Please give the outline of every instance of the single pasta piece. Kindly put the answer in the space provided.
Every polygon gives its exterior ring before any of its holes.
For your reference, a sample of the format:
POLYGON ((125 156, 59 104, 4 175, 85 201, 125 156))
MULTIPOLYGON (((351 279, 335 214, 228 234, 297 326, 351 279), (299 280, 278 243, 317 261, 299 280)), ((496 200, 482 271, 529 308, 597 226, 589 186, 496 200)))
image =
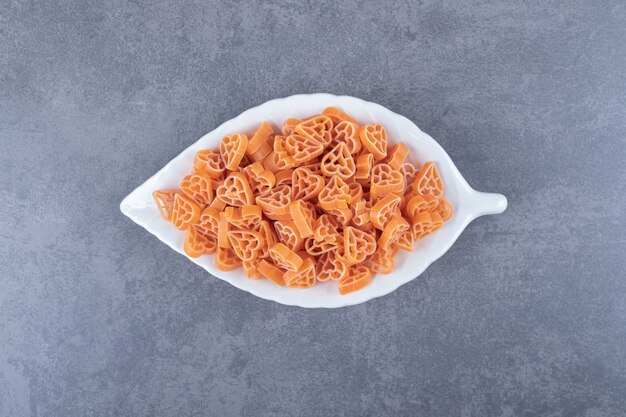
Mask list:
POLYGON ((376 161, 380 161, 386 157, 387 153, 387 132, 381 124, 371 124, 361 127, 359 134, 362 144, 374 157, 376 161))
POLYGON ((324 149, 324 145, 311 137, 297 134, 291 134, 284 139, 284 149, 291 161, 292 166, 299 166, 315 158, 323 153, 324 149))
POLYGON ((263 277, 258 270, 258 265, 260 261, 259 259, 253 259, 255 260, 247 261, 242 261, 242 267, 249 279, 257 280, 262 278, 263 277))
POLYGON ((332 138, 331 147, 340 143, 345 143, 349 151, 353 155, 357 154, 362 150, 362 145, 359 136, 359 132, 358 125, 355 123, 350 121, 344 120, 335 125, 331 133, 332 138))
POLYGON ((313 260, 309 258, 305 260, 297 271, 291 271, 289 270, 284 274, 284 278, 286 286, 294 288, 309 288, 313 286, 316 281, 316 277, 315 264, 313 260))
MULTIPOLYGON (((246 155, 251 156, 258 152, 264 145, 267 145, 271 152, 271 147, 268 143, 270 137, 274 135, 274 131, 271 125, 267 122, 263 122, 255 132, 249 141, 245 151, 246 155)), ((264 156, 267 155, 268 151, 264 156)))
POLYGON ((181 230, 186 230, 197 221, 201 213, 201 208, 196 202, 189 197, 187 197, 180 193, 177 193, 174 198, 174 201, 172 209, 172 221, 175 227, 181 230))
POLYGON ((380 246, 375 253, 369 258, 365 261, 365 265, 374 273, 388 274, 392 272, 394 268, 394 264, 393 249, 389 247, 384 248, 380 246))
POLYGON ((322 114, 328 117, 332 120, 335 125, 339 124, 344 121, 349 123, 358 124, 357 121, 347 114, 340 109, 335 107, 328 107, 323 110, 322 114))
POLYGON ((408 148, 403 143, 398 143, 393 146, 389 152, 385 160, 394 170, 401 170, 405 160, 408 155, 408 148))
POLYGON ((372 208, 370 214, 370 219, 374 226, 380 230, 383 230, 389 221, 396 216, 396 210, 399 206, 400 202, 400 197, 393 194, 388 194, 376 202, 372 208))
POLYGON ((228 235, 231 229, 231 225, 228 221, 226 217, 226 213, 224 212, 219 213, 218 230, 217 237, 218 247, 225 248, 231 248, 231 244, 228 235))
POLYGON ((232 248, 238 257, 243 261, 251 261, 257 259, 262 252, 262 249, 265 244, 264 238, 260 232, 249 230, 233 230, 228 232, 227 237, 232 248))
POLYGON ((378 241, 378 247, 386 248, 400 239, 402 235, 410 229, 409 223, 402 217, 394 217, 388 222, 383 231, 378 241))
POLYGON ((363 262, 367 256, 373 254, 376 249, 376 242, 374 236, 368 233, 350 226, 344 228, 343 234, 344 240, 344 259, 351 264, 357 264, 363 262))
POLYGON ((302 122, 295 127, 295 132, 303 136, 311 139, 323 145, 325 147, 332 141, 331 131, 333 127, 333 122, 328 116, 320 115, 306 120, 302 122))
POLYGON ((356 170, 356 166, 353 158, 347 146, 344 142, 341 142, 323 156, 321 163, 321 172, 327 177, 332 177, 337 176, 344 180, 344 181, 353 176, 356 170))
POLYGON ((438 200, 438 204, 435 210, 441 217, 444 222, 448 220, 452 217, 454 211, 453 207, 449 201, 442 197, 438 200))
POLYGON ((431 212, 435 210, 438 206, 439 202, 434 196, 430 195, 414 195, 406 202, 406 206, 405 211, 408 218, 413 219, 418 213, 423 212, 431 212))
POLYGON ((311 200, 316 198, 325 186, 324 178, 320 175, 314 174, 309 168, 299 167, 292 171, 292 200, 311 200))
POLYGON ((365 181, 368 185, 370 181, 371 172, 374 162, 374 156, 370 153, 365 153, 357 156, 356 167, 356 171, 354 177, 355 180, 360 181, 365 181))
POLYGON ((338 235, 339 224, 333 217, 327 214, 322 214, 315 220, 313 236, 316 242, 327 242, 335 245, 338 235))
POLYGON ((358 265, 350 268, 346 276, 340 279, 338 287, 340 294, 344 295, 352 292, 357 291, 365 287, 371 283, 372 279, 372 273, 367 267, 362 265, 358 265))
POLYGON ((263 259, 258 262, 257 269, 258 273, 268 279, 280 286, 285 286, 284 275, 284 271, 274 265, 270 262, 265 259, 263 259))
POLYGON ((323 253, 319 257, 316 266, 316 272, 317 280, 321 282, 327 281, 329 280, 338 281, 344 278, 348 273, 348 265, 338 256, 336 252, 330 251, 323 253))
POLYGON ((260 162, 256 162, 244 168, 242 172, 246 175, 253 194, 260 194, 271 190, 276 184, 276 178, 273 172, 266 169, 260 162))
POLYGON ((209 175, 203 172, 196 172, 188 175, 184 177, 180 184, 180 189, 202 207, 209 205, 213 199, 212 179, 209 175))
POLYGON ((403 177, 400 171, 393 169, 389 164, 383 163, 379 163, 372 168, 371 175, 371 181, 370 196, 376 199, 391 193, 399 194, 403 191, 405 186, 403 177))
POLYGON ((318 205, 325 210, 340 209, 344 209, 348 208, 348 204, 352 199, 349 186, 338 176, 334 176, 326 185, 322 190, 318 196, 318 205))
POLYGON ((399 170, 403 174, 405 181, 405 188, 410 186, 413 183, 414 179, 418 172, 418 170, 414 165, 409 162, 404 162, 406 163, 403 163, 399 170))
POLYGON ((414 236, 413 232, 409 229, 394 243, 391 246, 395 249, 400 249, 412 252, 414 249, 414 236))
POLYGON ((289 205, 290 214, 301 238, 306 238, 313 235, 313 230, 316 217, 315 208, 313 205, 302 200, 296 200, 289 205))
POLYGON ((420 212, 422 213, 418 213, 411 224, 411 228, 413 232, 415 240, 418 240, 432 233, 438 229, 442 225, 443 221, 438 213, 420 212))
POLYGON ((218 150, 209 149, 200 151, 195 155, 193 168, 195 172, 203 172, 213 179, 221 178, 225 170, 224 162, 218 150))
POLYGON ((421 195, 432 195, 435 197, 440 197, 443 192, 443 183, 436 166, 433 162, 426 162, 416 176, 413 183, 413 188, 415 192, 421 195))
POLYGON ((217 242, 215 238, 210 236, 201 234, 198 230, 192 227, 187 230, 184 243, 184 250, 187 255, 193 258, 196 258, 201 256, 215 253, 217 249, 217 242))
POLYGON ((297 228, 293 222, 287 220, 287 221, 274 221, 274 227, 278 236, 278 240, 284 244, 294 252, 300 251, 303 247, 304 241, 300 236, 298 232, 297 228))
POLYGON ((196 229, 201 233, 207 235, 217 238, 219 226, 219 218, 221 212, 210 206, 204 209, 196 223, 192 227, 196 229))
POLYGON ((273 220, 282 220, 289 219, 289 206, 292 201, 291 195, 293 194, 290 186, 284 184, 275 187, 272 189, 256 197, 256 203, 263 211, 267 217, 273 220))
POLYGON ((235 252, 230 248, 223 248, 218 246, 216 255, 215 260, 215 264, 217 268, 223 271, 230 271, 235 269, 241 266, 242 262, 235 252))
POLYGON ((290 249, 282 243, 276 243, 269 249, 269 254, 276 266, 288 271, 297 271, 301 266, 303 261, 302 257, 290 249))
POLYGON ((160 213, 164 220, 168 221, 172 221, 172 213, 175 197, 177 191, 173 190, 155 190, 152 194, 160 213))
POLYGON ((248 137, 244 134, 236 134, 234 135, 224 137, 220 145, 220 154, 224 162, 225 168, 231 171, 236 171, 245 154, 246 149, 248 145, 248 137))
POLYGON ((254 203, 254 197, 246 176, 240 172, 231 172, 222 185, 217 188, 216 193, 218 198, 228 205, 239 207, 246 205, 250 205, 254 203))

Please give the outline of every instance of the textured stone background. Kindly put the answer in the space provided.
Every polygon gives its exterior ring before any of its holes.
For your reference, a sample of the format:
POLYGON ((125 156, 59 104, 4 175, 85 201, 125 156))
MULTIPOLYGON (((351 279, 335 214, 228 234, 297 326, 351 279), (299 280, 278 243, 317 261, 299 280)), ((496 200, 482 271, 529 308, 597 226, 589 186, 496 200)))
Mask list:
POLYGON ((1 1, 0 14, 0 416, 323 416, 617 416, 626 414, 626 4, 622 1, 517 1, 324 2, 306 7, 298 2, 144 1, 1 1), (206 274, 122 216, 117 206, 124 196, 192 142, 227 119, 269 99, 305 92, 348 94, 374 101, 410 118, 445 147, 469 182, 480 190, 504 192, 509 198, 508 212, 473 222, 452 249, 422 276, 390 295, 356 307, 330 311, 293 308, 258 299, 206 274))

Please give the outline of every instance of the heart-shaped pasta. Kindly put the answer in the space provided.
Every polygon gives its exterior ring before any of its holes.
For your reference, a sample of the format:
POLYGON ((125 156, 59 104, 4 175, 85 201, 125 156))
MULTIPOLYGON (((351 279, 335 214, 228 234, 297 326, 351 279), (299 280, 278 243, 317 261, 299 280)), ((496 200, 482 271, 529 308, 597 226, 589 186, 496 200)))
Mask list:
POLYGON ((209 255, 215 253, 217 249, 217 243, 216 238, 200 233, 197 229, 192 227, 187 230, 184 243, 184 250, 187 255, 193 258, 197 258, 203 255, 209 255))
POLYGON ((371 283, 372 279, 372 274, 370 269, 363 265, 359 265, 350 267, 348 273, 341 279, 340 279, 338 287, 340 294, 344 295, 362 289, 371 283))
POLYGON ((383 163, 379 163, 372 168, 371 177, 370 196, 375 199, 391 193, 401 193, 404 189, 404 179, 400 171, 393 169, 389 164, 383 163))
POLYGON ((362 146, 359 137, 358 125, 355 122, 344 120, 335 125, 331 133, 332 138, 331 143, 333 147, 340 143, 345 143, 349 151, 353 155, 358 154, 361 150, 362 146))
POLYGON ((196 173, 190 174, 184 177, 180 184, 180 188, 183 192, 194 200, 202 207, 210 204, 213 199, 212 179, 209 175, 203 172, 198 172, 196 173))
POLYGON ((431 162, 427 162, 422 167, 418 173, 413 183, 413 188, 415 192, 421 195, 431 195, 435 197, 440 197, 443 192, 443 183, 435 164, 431 162))
POLYGON ((364 261, 366 257, 374 253, 376 249, 376 240, 371 234, 350 226, 344 228, 343 234, 344 240, 344 259, 351 264, 356 264, 364 261))
POLYGON ((172 213, 175 197, 178 191, 174 190, 155 190, 152 194, 162 218, 167 221, 172 221, 172 213))
POLYGON ((360 128, 359 136, 363 145, 374 157, 377 162, 385 158, 387 154, 387 132, 381 124, 369 124, 360 128))
POLYGON ((333 127, 333 122, 328 116, 320 115, 310 118, 300 123, 295 127, 295 131, 301 135, 311 139, 325 146, 326 146, 332 141, 331 131, 333 127))
POLYGON ((244 174, 240 172, 231 172, 221 185, 217 188, 216 193, 218 198, 228 205, 239 207, 246 205, 250 205, 254 203, 254 198, 248 181, 244 174))
POLYGON ((231 171, 236 171, 244 156, 248 145, 248 137, 244 134, 236 134, 231 136, 227 136, 223 138, 220 147, 220 154, 224 162, 225 168, 231 171))
POLYGON ((346 144, 341 142, 323 156, 321 163, 321 172, 327 177, 332 177, 336 176, 344 180, 346 180, 354 175, 356 170, 355 162, 346 144))
POLYGON ((311 200, 317 197, 325 185, 324 178, 320 175, 313 174, 313 173, 309 168, 299 167, 292 171, 292 196, 293 200, 311 200))
POLYGON ((317 280, 321 282, 330 280, 335 281, 339 281, 347 275, 349 266, 338 256, 336 252, 328 251, 321 254, 317 262, 316 269, 317 280))
POLYGON ((201 213, 201 207, 191 198, 178 193, 174 196, 174 201, 172 209, 172 222, 176 228, 183 230, 187 229, 197 221, 201 213))
POLYGON ((309 288, 313 286, 316 281, 315 264, 313 260, 309 258, 304 261, 301 266, 297 271, 287 271, 284 275, 284 279, 286 286, 294 288, 309 288))
POLYGON ((243 261, 250 261, 258 258, 265 244, 263 237, 259 232, 251 230, 234 230, 227 233, 232 248, 238 257, 243 261))
POLYGON ((225 170, 224 162, 219 151, 217 150, 209 149, 197 152, 194 159, 194 172, 204 172, 212 178, 214 179, 221 178, 225 170))

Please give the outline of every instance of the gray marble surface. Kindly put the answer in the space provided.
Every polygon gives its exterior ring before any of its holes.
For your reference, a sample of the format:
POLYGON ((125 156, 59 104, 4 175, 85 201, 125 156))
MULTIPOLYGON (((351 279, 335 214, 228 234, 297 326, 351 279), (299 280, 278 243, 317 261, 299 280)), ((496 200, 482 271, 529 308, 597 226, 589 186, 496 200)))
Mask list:
POLYGON ((2 1, 0 9, 0 416, 562 416, 610 417, 626 415, 626 4, 622 1, 519 1, 319 2, 313 6, 298 2, 144 1, 2 1), (118 206, 123 197, 197 138, 250 107, 273 98, 308 92, 347 94, 375 101, 413 120, 442 144, 474 188, 507 194, 510 208, 503 215, 482 218, 471 224, 452 249, 420 277, 391 294, 359 306, 335 310, 303 310, 258 299, 206 274, 120 214, 118 206))

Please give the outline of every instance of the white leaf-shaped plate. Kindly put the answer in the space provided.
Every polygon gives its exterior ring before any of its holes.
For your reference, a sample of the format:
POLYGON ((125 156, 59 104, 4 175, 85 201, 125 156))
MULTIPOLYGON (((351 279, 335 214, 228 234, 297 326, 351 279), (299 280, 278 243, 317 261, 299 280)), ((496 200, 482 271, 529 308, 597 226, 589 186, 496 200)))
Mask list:
POLYGON ((182 178, 191 171, 195 152, 209 148, 218 148, 223 136, 239 132, 251 132, 261 123, 266 120, 280 127, 284 119, 291 117, 303 118, 321 112, 325 107, 334 106, 339 107, 363 124, 377 122, 383 124, 387 130, 390 144, 401 141, 410 149, 410 159, 420 165, 426 161, 435 161, 445 185, 444 195, 454 206, 455 214, 440 230, 416 243, 414 253, 401 251, 396 255, 394 271, 388 275, 377 275, 369 286, 359 291, 343 296, 338 293, 336 282, 319 283, 310 289, 296 289, 278 286, 267 280, 249 280, 241 269, 224 273, 213 265, 213 255, 190 260, 203 268, 211 274, 239 288, 259 297, 284 304, 312 308, 333 308, 358 304, 387 294, 417 277, 432 263, 447 251, 470 222, 479 216, 504 212, 508 204, 504 195, 478 192, 473 189, 462 176, 448 155, 439 144, 408 119, 395 113, 380 105, 349 96, 336 96, 329 94, 309 94, 272 100, 244 112, 237 117, 226 122, 194 143, 121 201, 121 211, 184 257, 183 245, 185 233, 174 228, 172 224, 162 220, 151 194, 156 189, 177 188, 182 178))

